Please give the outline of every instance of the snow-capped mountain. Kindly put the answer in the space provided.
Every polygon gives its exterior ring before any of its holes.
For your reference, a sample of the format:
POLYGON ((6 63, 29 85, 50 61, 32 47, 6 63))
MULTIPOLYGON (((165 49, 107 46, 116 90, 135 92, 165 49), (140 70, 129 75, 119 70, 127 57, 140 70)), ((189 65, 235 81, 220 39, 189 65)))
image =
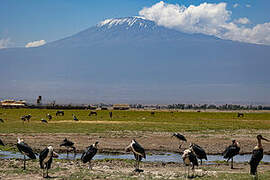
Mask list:
POLYGON ((262 87, 269 87, 270 83, 268 68, 270 64, 270 47, 268 46, 243 43, 224 40, 201 34, 189 34, 166 28, 158 25, 153 22, 140 17, 129 17, 125 18, 107 19, 90 28, 71 36, 45 45, 37 48, 24 48, 4 49, 0 50, 1 71, 0 83, 6 85, 0 87, 0 92, 5 92, 5 95, 12 94, 28 94, 34 90, 38 94, 49 94, 56 97, 66 94, 77 98, 75 92, 89 99, 94 98, 98 100, 112 97, 120 99, 136 100, 141 96, 143 100, 152 99, 163 100, 173 98, 179 99, 200 94, 198 99, 212 99, 215 94, 225 99, 232 99, 230 91, 234 91, 236 97, 248 96, 254 98, 258 96, 254 88, 258 84, 262 87), (28 89, 24 84, 30 83, 32 88, 28 89), (204 91, 189 89, 195 87, 204 91), (251 89, 243 94, 247 88, 251 89), (103 97, 104 93, 108 96, 103 97))

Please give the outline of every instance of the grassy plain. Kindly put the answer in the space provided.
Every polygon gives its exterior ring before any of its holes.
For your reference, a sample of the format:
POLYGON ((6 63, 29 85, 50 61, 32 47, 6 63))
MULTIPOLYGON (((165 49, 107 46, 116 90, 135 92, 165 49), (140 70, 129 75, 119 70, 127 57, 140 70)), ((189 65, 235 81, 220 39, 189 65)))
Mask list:
POLYGON ((228 130, 251 129, 256 130, 265 130, 270 129, 270 113, 266 112, 254 113, 256 112, 245 113, 244 118, 238 118, 236 112, 169 112, 159 111, 155 112, 155 115, 151 115, 149 111, 113 111, 113 118, 110 119, 108 110, 97 111, 98 115, 89 117, 89 110, 65 110, 65 116, 55 116, 56 110, 40 109, 0 109, 0 118, 4 119, 5 123, 0 123, 0 133, 87 133, 91 132, 94 133, 114 131, 121 131, 125 130, 130 131, 141 131, 164 132, 189 131, 198 131, 213 130, 217 131, 228 130), (53 115, 53 119, 47 124, 41 123, 41 118, 46 118, 47 113, 53 115), (31 114, 32 116, 30 123, 23 123, 20 117, 27 114, 31 114), (79 121, 77 122, 72 119, 72 114, 74 114, 78 117, 79 121))

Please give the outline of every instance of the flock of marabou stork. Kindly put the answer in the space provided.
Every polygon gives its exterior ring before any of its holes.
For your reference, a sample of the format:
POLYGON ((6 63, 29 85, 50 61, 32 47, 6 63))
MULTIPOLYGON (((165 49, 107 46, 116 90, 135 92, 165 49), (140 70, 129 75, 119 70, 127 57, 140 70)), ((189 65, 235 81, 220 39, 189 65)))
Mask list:
MULTIPOLYGON (((198 165, 198 158, 200 161, 201 166, 203 159, 207 160, 207 155, 204 149, 198 145, 194 143, 190 143, 190 147, 182 152, 182 157, 184 164, 188 169, 188 177, 190 168, 194 171, 194 167, 198 165)), ((52 162, 53 158, 57 158, 58 154, 54 150, 52 146, 49 146, 40 152, 39 157, 40 167, 43 171, 43 177, 48 178, 48 171, 51 167, 52 162), (46 174, 44 174, 44 169, 46 170, 46 174)), ((249 162, 250 166, 250 175, 257 175, 257 168, 260 162, 263 158, 263 148, 261 140, 270 141, 259 135, 257 135, 257 139, 258 143, 255 147, 252 152, 252 156, 249 162)), ((146 159, 145 149, 134 139, 130 143, 126 148, 126 152, 133 152, 136 161, 135 166, 135 172, 143 172, 143 170, 139 168, 139 164, 142 158, 146 159)), ((23 169, 26 170, 26 155, 31 159, 36 159, 37 152, 36 154, 29 145, 25 143, 23 139, 18 138, 17 145, 18 150, 24 155, 24 164, 23 169)), ((240 153, 240 148, 239 144, 236 140, 232 140, 232 144, 227 147, 223 153, 223 157, 228 160, 227 161, 231 160, 231 169, 233 169, 233 157, 240 153)), ((96 154, 98 150, 98 142, 95 142, 94 144, 87 147, 83 153, 80 160, 84 163, 89 163, 89 169, 92 169, 91 162, 92 159, 96 154)), ((76 149, 73 142, 65 138, 60 145, 67 148, 67 157, 68 155, 70 147, 74 153, 74 158, 76 155, 76 149)), ((181 152, 182 143, 187 142, 187 140, 184 135, 178 133, 174 133, 171 137, 176 137, 180 142, 179 148, 181 152)), ((31 114, 21 116, 22 122, 28 121, 32 118, 31 114)), ((56 115, 64 115, 64 111, 57 111, 56 115)), ((72 114, 74 121, 79 121, 75 114, 72 114)), ((52 115, 47 114, 48 121, 52 119, 52 115)), ((46 119, 41 119, 41 122, 48 123, 46 119)), ((0 145, 4 146, 3 142, 0 138, 0 145)), ((112 113, 110 111, 110 117, 112 117, 112 113)), ((4 122, 1 118, 0 122, 4 122)))
MULTIPOLYGON (((191 143, 190 144, 189 148, 183 151, 182 157, 184 164, 188 169, 188 177, 189 175, 190 167, 194 172, 194 167, 198 165, 198 159, 200 160, 202 165, 202 159, 207 160, 207 156, 205 150, 197 144, 191 143)), ((40 152, 39 157, 40 166, 44 178, 48 178, 48 171, 51 167, 53 159, 59 156, 54 150, 52 146, 48 146, 40 152), (43 171, 46 170, 46 173, 43 171)), ((251 160, 249 161, 250 167, 250 175, 257 175, 257 168, 259 164, 263 157, 263 148, 261 140, 270 141, 259 135, 257 135, 257 139, 258 143, 253 150, 251 160)), ((125 149, 126 152, 133 152, 136 161, 135 166, 135 172, 143 172, 143 170, 139 168, 139 164, 142 158, 146 159, 146 155, 144 149, 134 138, 129 145, 125 149)), ((18 150, 24 155, 24 161, 23 169, 26 170, 26 156, 31 159, 35 159, 38 154, 34 152, 32 148, 22 139, 18 138, 17 145, 18 150)), ((233 157, 239 154, 240 148, 239 143, 235 140, 233 140, 231 145, 228 146, 223 153, 224 159, 227 159, 227 163, 231 159, 231 169, 233 169, 233 157)), ((98 150, 98 142, 95 143, 87 147, 83 153, 80 160, 84 163, 89 163, 89 169, 92 169, 91 160, 96 154, 98 150)), ((73 151, 75 157, 76 153, 76 149, 73 142, 65 138, 59 147, 67 147, 67 157, 70 147, 73 151)), ((182 135, 178 133, 174 133, 171 137, 175 137, 182 142, 187 142, 187 139, 182 135)), ((3 142, 0 138, 0 145, 4 146, 3 142)), ((181 143, 178 149, 181 149, 182 143, 181 143)), ((186 167, 185 170, 186 173, 186 167)))

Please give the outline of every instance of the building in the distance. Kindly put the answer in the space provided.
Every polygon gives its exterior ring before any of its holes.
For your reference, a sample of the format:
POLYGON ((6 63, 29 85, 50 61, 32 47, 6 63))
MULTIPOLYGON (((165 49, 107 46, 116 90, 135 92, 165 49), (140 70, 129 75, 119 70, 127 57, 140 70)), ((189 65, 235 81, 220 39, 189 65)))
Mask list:
POLYGON ((15 100, 2 100, 4 101, 0 101, 0 106, 3 107, 25 107, 26 106, 26 102, 22 100, 17 101, 15 100))
POLYGON ((113 107, 114 110, 126 110, 130 109, 130 108, 129 104, 114 104, 113 107))

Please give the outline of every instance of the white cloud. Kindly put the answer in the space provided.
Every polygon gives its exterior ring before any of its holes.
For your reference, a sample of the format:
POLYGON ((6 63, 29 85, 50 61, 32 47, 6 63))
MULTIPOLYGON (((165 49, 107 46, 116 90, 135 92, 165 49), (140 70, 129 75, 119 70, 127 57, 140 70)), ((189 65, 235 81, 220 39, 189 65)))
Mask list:
POLYGON ((38 40, 40 41, 35 41, 27 43, 25 46, 27 48, 32 47, 36 47, 41 46, 47 43, 46 42, 45 40, 38 40))
POLYGON ((249 8, 252 6, 250 4, 246 4, 246 7, 249 8))
POLYGON ((249 24, 250 22, 250 20, 248 18, 244 17, 245 18, 240 18, 235 20, 234 22, 240 24, 249 24))
POLYGON ((168 4, 161 1, 148 8, 146 6, 138 13, 142 16, 157 23, 159 25, 185 32, 192 33, 201 33, 209 35, 213 35, 223 39, 227 39, 244 42, 262 44, 266 44, 270 45, 270 23, 260 24, 257 25, 252 28, 248 28, 243 25, 249 23, 248 18, 241 18, 237 20, 231 20, 231 16, 232 12, 226 9, 227 3, 210 4, 212 3, 203 3, 197 6, 191 5, 189 7, 181 6, 177 4, 168 4), (236 25, 240 23, 242 26, 236 25))
POLYGON ((237 4, 236 2, 233 6, 233 8, 235 8, 239 6, 238 2, 237 4))
POLYGON ((6 39, 0 39, 0 49, 5 48, 7 48, 10 43, 10 39, 8 38, 4 38, 6 39))

